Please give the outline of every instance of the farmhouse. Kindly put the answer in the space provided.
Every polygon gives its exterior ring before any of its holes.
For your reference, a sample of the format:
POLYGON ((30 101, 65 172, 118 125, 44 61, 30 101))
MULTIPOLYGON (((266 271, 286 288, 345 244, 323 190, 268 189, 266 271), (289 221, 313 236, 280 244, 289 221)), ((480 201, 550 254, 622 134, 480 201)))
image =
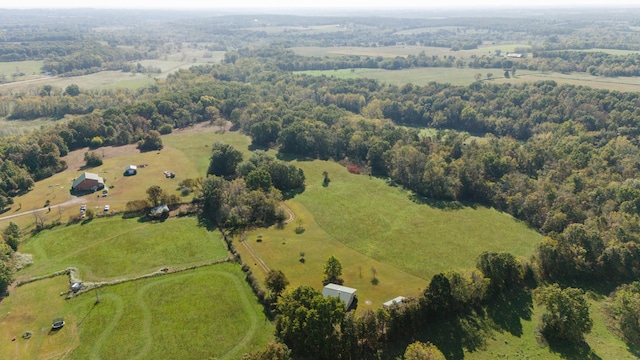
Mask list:
POLYGON ((349 309, 355 298, 356 289, 331 283, 326 285, 323 289, 322 294, 325 298, 328 297, 339 297, 341 301, 345 303, 347 309, 349 309))
POLYGON ((129 176, 136 175, 137 173, 137 167, 134 165, 130 165, 125 169, 124 176, 129 176))
POLYGON ((521 53, 508 53, 507 52, 506 57, 511 58, 522 58, 525 56, 521 53))
POLYGON ((383 303, 384 308, 385 307, 389 307, 393 305, 393 304, 397 304, 402 303, 405 299, 405 297, 401 296, 399 296, 395 298, 383 303))
POLYGON ((85 172, 80 176, 73 181, 72 186, 72 191, 95 191, 104 188, 105 184, 104 179, 96 174, 92 173, 85 172))

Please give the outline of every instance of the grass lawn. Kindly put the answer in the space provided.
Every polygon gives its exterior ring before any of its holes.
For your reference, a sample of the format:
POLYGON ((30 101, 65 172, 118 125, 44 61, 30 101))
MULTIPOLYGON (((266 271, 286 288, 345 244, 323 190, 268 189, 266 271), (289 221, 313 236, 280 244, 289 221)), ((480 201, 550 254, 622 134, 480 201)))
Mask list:
POLYGON ((482 350, 471 352, 465 352, 464 357, 471 360, 516 359, 618 359, 638 359, 629 350, 626 344, 606 327, 606 319, 602 311, 603 299, 593 300, 589 300, 590 308, 590 315, 594 323, 591 333, 586 335, 587 348, 580 351, 575 349, 551 349, 543 343, 539 342, 536 336, 536 329, 546 308, 539 306, 534 306, 532 315, 530 320, 521 319, 522 333, 516 336, 507 331, 493 332, 493 338, 488 339, 486 346, 482 350))
MULTIPOLYGON (((283 270, 293 285, 308 284, 321 287, 324 265, 329 255, 334 255, 342 261, 345 285, 357 288, 360 300, 359 310, 365 300, 371 300, 375 309, 385 301, 399 295, 414 296, 424 289, 433 274, 451 269, 474 268, 477 256, 483 251, 507 251, 517 256, 528 257, 542 236, 507 214, 483 207, 463 207, 452 211, 415 203, 410 198, 410 193, 399 188, 390 187, 384 180, 351 174, 338 163, 314 160, 294 163, 305 171, 307 186, 305 192, 286 202, 296 214, 296 220, 281 230, 274 228, 259 230, 248 235, 247 240, 252 248, 270 268, 283 270), (322 171, 328 171, 331 181, 328 187, 322 187, 322 171), (305 231, 299 235, 294 232, 300 218, 305 231), (372 285, 372 267, 376 269, 379 285, 372 285), (300 262, 300 253, 304 253, 305 263, 300 262), (258 242, 258 235, 262 235, 262 241, 258 242)), ((244 260, 250 263, 251 255, 238 243, 244 260)), ((256 274, 263 273, 254 265, 256 274)))
POLYGON ((197 175, 193 177, 205 177, 209 165, 211 154, 211 146, 217 141, 232 145, 238 150, 243 153, 243 158, 247 159, 251 153, 249 150, 250 141, 247 136, 238 132, 215 133, 210 126, 204 126, 203 131, 182 133, 178 132, 162 138, 165 146, 179 151, 185 156, 187 161, 194 167, 197 175))
MULTIPOLYGON (((27 61, 0 62, 0 75, 4 75, 7 82, 31 80, 43 77, 41 73, 44 61, 40 60, 31 60, 27 61), (24 76, 12 76, 17 73, 24 73, 24 76)), ((0 90, 4 90, 2 85, 0 86, 0 90)))
POLYGON ((120 216, 93 220, 87 224, 78 224, 57 227, 51 230, 45 230, 25 240, 20 248, 21 252, 34 254, 34 265, 16 274, 17 279, 45 275, 73 266, 77 267, 84 281, 100 281, 109 279, 130 277, 156 271, 165 266, 173 268, 198 264, 227 257, 227 252, 218 232, 209 232, 205 229, 197 226, 197 219, 190 217, 169 219, 162 223, 146 222, 142 223, 135 219, 121 219, 120 216))
POLYGON ((95 292, 89 292, 68 301, 57 294, 69 288, 66 276, 36 282, 18 288, 0 304, 0 313, 5 314, 0 319, 3 345, 0 349, 0 359, 32 358, 107 359, 143 358, 200 359, 210 358, 239 359, 243 353, 261 348, 268 342, 273 340, 273 326, 266 318, 246 282, 239 266, 234 264, 221 264, 194 270, 98 289, 99 304, 95 304, 95 292), (55 334, 49 334, 50 321, 57 316, 64 317, 67 325, 55 334), (19 337, 26 330, 33 331, 33 337, 27 341, 19 337), (14 342, 9 342, 14 336, 19 338, 14 342))

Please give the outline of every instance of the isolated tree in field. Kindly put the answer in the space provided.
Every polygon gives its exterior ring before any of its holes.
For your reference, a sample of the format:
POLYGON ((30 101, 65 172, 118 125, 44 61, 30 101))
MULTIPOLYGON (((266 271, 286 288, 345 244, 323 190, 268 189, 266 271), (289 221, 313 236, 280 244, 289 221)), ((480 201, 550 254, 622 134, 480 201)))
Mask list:
POLYGON ((332 255, 328 259, 326 264, 324 270, 325 277, 323 281, 323 285, 326 285, 330 283, 341 285, 345 282, 341 277, 342 273, 342 266, 340 262, 336 257, 332 255))
POLYGON ((488 73, 486 74, 487 80, 489 80, 493 77, 493 73, 488 73))
POLYGON ((95 167, 100 166, 104 163, 100 155, 95 152, 85 152, 84 157, 84 159, 86 163, 86 167, 95 167))
POLYGON ((217 142, 212 145, 212 153, 210 158, 210 162, 207 174, 229 178, 233 177, 235 175, 237 166, 242 160, 242 153, 231 145, 217 142))
POLYGON ((74 84, 70 84, 70 85, 66 87, 64 94, 66 95, 73 96, 77 96, 80 94, 80 90, 78 85, 74 84))
POLYGON ((149 202, 154 206, 156 206, 160 205, 164 197, 164 192, 161 187, 157 185, 153 185, 146 190, 148 197, 149 202))
POLYGON ((511 73, 512 77, 515 77, 516 75, 516 68, 515 66, 511 68, 511 73))
POLYGON ((323 186, 326 187, 329 185, 330 181, 329 175, 327 171, 323 171, 322 176, 323 174, 323 186))
POLYGON ((278 270, 270 270, 265 280, 265 284, 268 290, 272 293, 274 298, 277 298, 282 292, 289 284, 288 280, 282 271, 278 270))
POLYGON ((159 132, 154 130, 152 130, 142 138, 138 143, 138 148, 142 151, 146 151, 161 150, 163 147, 161 136, 159 132))
POLYGON ((572 288, 561 289, 558 284, 548 285, 537 290, 536 299, 539 304, 545 305, 547 312, 543 314, 540 329, 541 333, 549 340, 554 340, 567 341, 577 343, 583 341, 585 335, 591 331, 593 323, 589 315, 589 307, 584 297, 582 289, 572 288))
POLYGON ((426 343, 416 341, 407 346, 404 355, 404 360, 446 360, 445 356, 436 346, 428 342, 426 343))

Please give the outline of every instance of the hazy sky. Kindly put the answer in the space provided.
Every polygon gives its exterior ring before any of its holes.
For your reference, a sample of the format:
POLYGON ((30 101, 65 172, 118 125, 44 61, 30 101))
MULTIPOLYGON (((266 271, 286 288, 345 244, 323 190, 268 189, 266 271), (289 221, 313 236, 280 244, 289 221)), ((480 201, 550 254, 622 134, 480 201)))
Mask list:
POLYGON ((640 7, 640 0, 527 0, 523 1, 505 0, 448 0, 444 1, 422 0, 321 0, 317 1, 303 0, 270 0, 266 1, 254 0, 119 0, 19 0, 17 1, 8 1, 4 4, 0 4, 0 8, 154 8, 208 8, 212 9, 229 8, 254 8, 258 9, 275 8, 388 8, 441 8, 445 7, 468 8, 491 7, 550 7, 617 6, 640 7))

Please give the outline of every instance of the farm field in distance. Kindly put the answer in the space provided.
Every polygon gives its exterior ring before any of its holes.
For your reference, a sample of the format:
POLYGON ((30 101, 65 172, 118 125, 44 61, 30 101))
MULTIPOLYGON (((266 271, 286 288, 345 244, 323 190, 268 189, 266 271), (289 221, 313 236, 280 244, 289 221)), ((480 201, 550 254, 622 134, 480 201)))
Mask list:
POLYGON ((311 70, 296 72, 317 76, 324 76, 340 78, 370 78, 385 83, 401 86, 408 83, 419 85, 425 85, 431 82, 448 83, 454 85, 466 86, 474 82, 476 74, 480 74, 482 82, 508 83, 515 84, 549 80, 553 80, 560 84, 567 84, 579 86, 588 86, 594 88, 621 91, 640 91, 640 77, 606 77, 594 76, 583 73, 572 73, 566 74, 554 72, 545 72, 522 70, 517 70, 516 77, 504 78, 501 69, 443 68, 437 68, 415 68, 398 70, 368 69, 311 70), (487 80, 487 73, 492 73, 491 79, 487 80))

